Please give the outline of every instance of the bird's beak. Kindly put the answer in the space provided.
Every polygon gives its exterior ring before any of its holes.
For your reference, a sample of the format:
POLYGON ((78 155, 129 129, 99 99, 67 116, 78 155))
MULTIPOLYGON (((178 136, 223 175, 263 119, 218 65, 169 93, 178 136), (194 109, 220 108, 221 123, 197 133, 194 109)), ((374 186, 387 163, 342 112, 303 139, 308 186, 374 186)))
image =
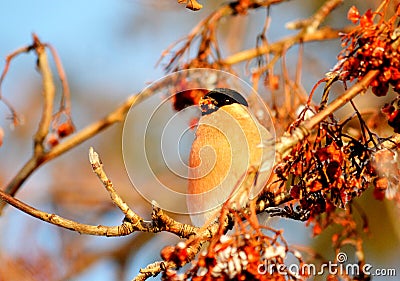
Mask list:
POLYGON ((205 115, 211 112, 216 110, 216 101, 213 99, 209 97, 202 97, 199 102, 199 105, 201 109, 202 113, 202 115, 205 115))

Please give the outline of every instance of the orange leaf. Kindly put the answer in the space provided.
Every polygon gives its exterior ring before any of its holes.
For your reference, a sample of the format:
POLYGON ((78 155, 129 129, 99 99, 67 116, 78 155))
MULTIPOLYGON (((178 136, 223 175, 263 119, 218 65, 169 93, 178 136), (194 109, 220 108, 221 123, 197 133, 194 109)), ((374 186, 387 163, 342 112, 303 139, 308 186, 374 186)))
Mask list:
POLYGON ((349 10, 347 16, 347 18, 355 24, 360 19, 360 15, 358 9, 354 6, 352 6, 349 10))
POLYGON ((195 0, 189 0, 187 3, 186 8, 191 9, 189 10, 197 11, 201 9, 202 9, 203 6, 195 0))
POLYGON ((373 20, 372 22, 373 14, 371 10, 370 8, 360 19, 360 23, 361 27, 366 28, 364 27, 368 27, 372 25, 373 25, 373 20))

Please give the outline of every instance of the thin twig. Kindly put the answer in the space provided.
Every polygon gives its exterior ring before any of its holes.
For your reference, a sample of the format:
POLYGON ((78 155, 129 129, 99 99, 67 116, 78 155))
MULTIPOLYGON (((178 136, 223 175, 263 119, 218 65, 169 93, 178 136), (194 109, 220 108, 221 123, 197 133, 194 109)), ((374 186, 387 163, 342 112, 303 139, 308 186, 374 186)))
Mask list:
POLYGON ((104 226, 96 226, 79 223, 62 217, 57 215, 38 210, 0 190, 0 197, 3 201, 28 214, 49 223, 83 234, 103 236, 125 236, 137 231, 155 233, 165 231, 173 233, 182 238, 188 238, 198 233, 203 233, 199 236, 203 237, 204 233, 198 230, 200 229, 193 226, 180 223, 174 220, 165 214, 154 204, 153 209, 152 221, 146 221, 133 211, 116 192, 111 181, 104 171, 97 153, 91 148, 89 157, 93 170, 100 179, 112 198, 112 200, 120 209, 124 214, 126 219, 121 225, 112 227, 104 226))
POLYGON ((309 119, 304 121, 290 133, 285 133, 277 142, 276 147, 276 151, 277 161, 280 161, 286 157, 294 146, 310 134, 311 130, 313 129, 322 121, 338 109, 348 103, 352 99, 359 94, 365 92, 369 85, 376 77, 379 73, 379 70, 372 70, 367 73, 362 79, 329 104, 324 110, 320 111, 309 119))
POLYGON ((67 114, 70 114, 70 108, 71 110, 70 101, 70 92, 69 85, 67 79, 61 60, 56 50, 51 44, 47 43, 45 45, 50 51, 54 60, 56 66, 60 81, 61 81, 63 91, 62 92, 60 104, 60 111, 64 111, 64 109, 67 114))
POLYGON ((2 73, 0 77, 0 99, 6 106, 10 111, 12 115, 13 123, 14 126, 18 124, 19 122, 17 113, 11 104, 7 99, 5 99, 2 93, 2 86, 5 78, 8 72, 12 59, 19 55, 19 54, 28 52, 32 50, 32 45, 28 46, 26 46, 19 48, 10 54, 6 57, 6 62, 2 73))
POLYGON ((6 202, 21 211, 25 213, 41 220, 63 228, 78 232, 78 233, 83 234, 102 236, 122 236, 127 235, 133 232, 134 230, 133 226, 129 222, 125 222, 121 225, 117 226, 89 225, 80 223, 61 217, 57 215, 38 210, 0 190, 0 196, 2 200, 6 202))
MULTIPOLYGON (((43 91, 42 89, 43 99, 44 100, 42 113, 38 128, 34 136, 34 152, 32 156, 5 188, 5 192, 13 196, 15 195, 19 188, 35 169, 43 163, 44 145, 44 141, 49 131, 52 117, 53 106, 55 91, 52 75, 45 50, 44 44, 42 44, 37 36, 33 33, 33 44, 19 49, 7 57, 7 63, 0 79, 1 83, 8 71, 11 60, 13 58, 20 53, 35 50, 38 58, 38 69, 42 76, 43 91)), ((6 203, 2 201, 0 203, 0 213, 1 213, 6 203)))
POLYGON ((53 113, 53 109, 55 93, 55 88, 54 84, 51 70, 48 61, 46 52, 45 47, 41 42, 37 36, 33 33, 33 39, 34 43, 33 45, 38 57, 38 68, 42 76, 42 80, 43 88, 42 92, 43 98, 43 108, 41 118, 39 122, 39 126, 37 131, 34 136, 34 157, 40 158, 44 151, 44 141, 49 131, 51 123, 53 113))
POLYGON ((166 269, 175 267, 175 264, 170 262, 171 263, 169 263, 162 261, 158 261, 153 263, 146 266, 146 268, 140 269, 140 273, 131 281, 143 281, 151 277, 155 277, 156 276, 161 272, 166 270, 166 269))
POLYGON ((319 112, 311 118, 305 121, 304 126, 307 130, 311 130, 313 128, 326 118, 331 114, 347 103, 356 96, 361 93, 365 92, 370 84, 377 76, 381 72, 378 70, 371 70, 359 81, 341 95, 331 102, 326 108, 326 109, 319 112))
MULTIPOLYGON (((154 91, 146 90, 136 95, 130 97, 121 105, 116 109, 101 119, 92 123, 62 142, 57 145, 47 152, 45 152, 39 157, 33 157, 27 161, 5 188, 5 192, 13 196, 14 196, 28 177, 43 164, 59 156, 101 132, 112 125, 123 121, 130 108, 135 104, 140 102, 157 91, 158 87, 154 91)), ((4 202, 0 202, 0 214, 6 204, 4 202)))
POLYGON ((317 30, 317 29, 321 24, 333 10, 341 4, 343 3, 343 0, 327 0, 320 8, 316 13, 312 16, 310 24, 307 27, 307 32, 313 32, 317 30))
MULTIPOLYGON (((140 228, 143 221, 143 219, 130 209, 128 205, 124 201, 117 193, 113 186, 112 180, 109 180, 104 170, 103 169, 103 165, 100 159, 98 154, 94 151, 93 147, 90 147, 89 152, 89 159, 92 166, 94 172, 103 184, 107 191, 110 195, 111 199, 115 205, 119 208, 128 220, 136 226, 140 228)), ((142 231, 146 229, 140 229, 142 231)))
POLYGON ((282 53, 283 50, 287 49, 292 46, 301 42, 303 43, 316 41, 320 41, 334 39, 338 38, 341 32, 346 33, 352 30, 353 27, 344 28, 339 30, 333 29, 329 27, 324 27, 319 29, 312 33, 307 33, 301 36, 297 35, 287 37, 275 42, 268 45, 262 45, 262 46, 238 52, 233 55, 227 57, 221 61, 221 64, 231 65, 236 64, 240 62, 249 60, 261 55, 269 53, 278 54, 282 53))

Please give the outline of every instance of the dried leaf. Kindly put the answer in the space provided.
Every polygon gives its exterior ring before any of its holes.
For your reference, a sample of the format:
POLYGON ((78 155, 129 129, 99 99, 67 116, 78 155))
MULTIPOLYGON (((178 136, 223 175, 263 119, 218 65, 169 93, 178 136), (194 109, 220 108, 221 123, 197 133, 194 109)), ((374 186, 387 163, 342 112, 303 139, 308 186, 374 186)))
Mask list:
POLYGON ((352 6, 349 10, 347 16, 347 18, 355 24, 356 23, 357 23, 360 18, 360 15, 358 9, 354 6, 352 6))
POLYGON ((195 0, 189 0, 188 2, 187 0, 186 8, 191 9, 189 10, 197 11, 201 9, 202 9, 203 6, 195 0))

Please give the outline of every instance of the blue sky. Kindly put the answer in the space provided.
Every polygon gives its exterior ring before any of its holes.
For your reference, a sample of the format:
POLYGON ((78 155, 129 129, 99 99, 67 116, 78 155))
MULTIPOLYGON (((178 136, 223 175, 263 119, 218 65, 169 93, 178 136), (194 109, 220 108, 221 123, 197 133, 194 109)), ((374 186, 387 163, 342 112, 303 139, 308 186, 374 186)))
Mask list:
MULTIPOLYGON (((115 90, 113 94, 122 96, 143 87, 144 83, 157 78, 162 73, 160 68, 156 69, 155 64, 162 51, 172 42, 182 36, 184 32, 189 30, 191 25, 175 25, 170 22, 171 26, 166 26, 162 17, 150 13, 154 7, 141 1, 106 1, 24 1, 4 2, 0 4, 1 14, 0 23, 2 27, 1 32, 0 55, 3 57, 15 48, 31 42, 31 35, 34 31, 43 41, 51 43, 58 51, 64 63, 67 73, 78 80, 78 82, 88 88, 92 85, 112 83, 115 90), (146 15, 158 17, 154 20, 147 18, 140 18, 141 23, 134 20, 139 16, 146 15), (163 32, 168 28, 169 32, 163 32), (125 36, 127 32, 129 36, 125 36)), ((191 13, 182 8, 175 11, 168 10, 169 15, 191 13)))

